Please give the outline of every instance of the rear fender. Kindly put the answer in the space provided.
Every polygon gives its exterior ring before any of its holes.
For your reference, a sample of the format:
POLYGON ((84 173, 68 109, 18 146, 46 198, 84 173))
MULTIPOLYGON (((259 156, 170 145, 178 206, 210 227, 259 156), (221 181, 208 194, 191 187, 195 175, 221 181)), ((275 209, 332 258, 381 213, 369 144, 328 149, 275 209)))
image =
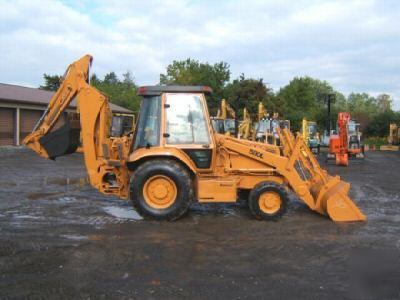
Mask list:
POLYGON ((175 148, 169 148, 154 147, 150 148, 141 148, 134 151, 129 157, 127 164, 129 169, 132 171, 142 162, 146 160, 146 161, 152 158, 159 157, 163 157, 178 160, 189 169, 192 174, 196 174, 197 170, 194 164, 190 159, 184 152, 179 149, 175 148))

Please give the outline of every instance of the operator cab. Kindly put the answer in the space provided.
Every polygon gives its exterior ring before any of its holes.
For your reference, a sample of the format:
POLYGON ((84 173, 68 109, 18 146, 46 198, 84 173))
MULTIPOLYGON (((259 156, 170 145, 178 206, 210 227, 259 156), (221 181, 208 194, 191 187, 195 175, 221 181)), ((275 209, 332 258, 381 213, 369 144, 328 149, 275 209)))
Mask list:
POLYGON ((359 126, 361 125, 354 120, 350 120, 347 125, 348 137, 348 144, 349 149, 360 149, 361 145, 361 139, 359 126))
POLYGON ((215 132, 221 134, 228 134, 232 136, 236 136, 235 129, 235 119, 225 119, 213 117, 211 119, 212 126, 215 132))
POLYGON ((311 138, 314 138, 316 136, 317 132, 317 124, 314 122, 308 122, 308 133, 311 138))
POLYGON ((111 124, 110 133, 110 137, 121 137, 125 135, 128 135, 134 131, 135 121, 134 115, 122 114, 113 114, 111 124))
POLYGON ((138 95, 143 97, 133 143, 133 151, 141 148, 164 147, 172 146, 171 147, 180 149, 185 152, 199 169, 210 169, 212 160, 212 149, 214 149, 214 145, 212 133, 212 128, 209 120, 205 94, 209 94, 212 92, 211 88, 204 86, 145 86, 139 88, 138 95))

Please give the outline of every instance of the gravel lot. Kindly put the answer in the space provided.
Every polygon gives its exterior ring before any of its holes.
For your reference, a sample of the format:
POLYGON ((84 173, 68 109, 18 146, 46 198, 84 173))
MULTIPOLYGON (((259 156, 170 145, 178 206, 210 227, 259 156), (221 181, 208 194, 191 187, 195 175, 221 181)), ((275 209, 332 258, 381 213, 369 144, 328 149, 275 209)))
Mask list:
MULTIPOLYGON (((127 202, 102 195, 86 183, 86 175, 81 154, 76 154, 53 161, 43 159, 23 148, 0 148, 0 298, 147 298, 193 298, 197 299, 246 298, 334 299, 353 298, 350 263, 354 254, 363 251, 390 251, 397 254, 400 250, 400 152, 368 152, 365 161, 351 161, 349 168, 326 165, 331 174, 338 174, 352 184, 351 196, 368 218, 367 223, 354 223, 338 224, 312 212, 304 205, 293 198, 288 212, 279 222, 260 222, 252 219, 244 205, 193 205, 189 213, 179 221, 167 223, 143 221, 127 202)), ((378 297, 395 297, 400 283, 400 268, 394 264, 386 292, 378 297)))

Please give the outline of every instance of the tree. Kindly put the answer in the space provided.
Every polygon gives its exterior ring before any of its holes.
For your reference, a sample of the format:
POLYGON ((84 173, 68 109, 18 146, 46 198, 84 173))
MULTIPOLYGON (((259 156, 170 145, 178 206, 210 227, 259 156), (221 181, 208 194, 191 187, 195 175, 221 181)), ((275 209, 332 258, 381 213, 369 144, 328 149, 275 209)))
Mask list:
POLYGON ((94 74, 92 75, 91 80, 91 84, 99 90, 108 96, 111 102, 136 112, 139 110, 140 102, 140 98, 137 94, 137 87, 132 77, 131 73, 128 71, 123 74, 123 80, 119 79, 115 72, 111 72, 105 75, 103 80, 98 79, 98 77, 94 74))
POLYGON ((392 123, 400 124, 400 112, 393 112, 392 110, 388 110, 377 114, 373 117, 371 121, 368 125, 365 130, 365 134, 366 136, 370 136, 387 137, 389 133, 389 124, 392 123))
POLYGON ((196 60, 188 58, 188 59, 181 61, 174 61, 169 65, 167 67, 166 74, 160 74, 160 84, 171 85, 171 84, 190 85, 203 85, 211 87, 213 90, 213 94, 207 99, 210 110, 215 113, 222 97, 225 86, 230 78, 229 64, 222 62, 216 63, 213 65, 206 63, 201 63, 196 60))
MULTIPOLYGON (((320 126, 320 130, 325 128, 326 121, 326 106, 323 95, 331 93, 336 93, 330 84, 325 81, 323 81, 306 76, 304 77, 296 77, 289 82, 289 84, 280 89, 277 95, 283 116, 291 121, 291 126, 295 131, 300 129, 302 119, 306 118, 309 120, 316 121, 320 126)), ((336 98, 341 97, 339 93, 336 98)))
POLYGON ((270 108, 271 99, 273 98, 272 90, 268 89, 266 85, 264 84, 263 79, 259 79, 245 78, 244 74, 241 74, 240 77, 227 85, 224 91, 224 98, 228 99, 232 106, 238 109, 238 117, 241 117, 242 113, 242 108, 246 107, 252 115, 256 115, 258 111, 258 105, 260 101, 264 103, 265 107, 270 108), (239 103, 235 102, 239 99, 239 103))
POLYGON ((104 76, 103 83, 109 85, 116 85, 120 83, 118 78, 115 72, 110 72, 104 76))
POLYGON ((43 75, 44 81, 44 85, 40 85, 39 89, 51 91, 57 91, 61 84, 62 78, 62 76, 56 75, 51 75, 44 73, 43 75))
MULTIPOLYGON (((108 96, 110 102, 126 108, 131 110, 135 112, 139 110, 140 102, 140 98, 137 94, 137 87, 132 77, 131 73, 128 71, 123 74, 123 78, 121 81, 118 77, 115 72, 110 72, 104 76, 103 80, 99 79, 96 74, 93 73, 90 77, 90 84, 108 96)), ((44 74, 44 80, 45 82, 43 86, 40 86, 40 89, 55 91, 60 87, 62 76, 56 75, 52 75, 44 74)))
POLYGON ((379 112, 387 112, 392 110, 392 105, 393 101, 390 96, 391 95, 385 94, 381 94, 377 96, 377 103, 379 112))
POLYGON ((360 123, 360 127, 361 131, 365 131, 364 130, 372 120, 374 116, 378 113, 378 106, 377 99, 371 96, 367 93, 350 93, 347 99, 347 105, 346 109, 350 114, 352 119, 356 120, 360 123))

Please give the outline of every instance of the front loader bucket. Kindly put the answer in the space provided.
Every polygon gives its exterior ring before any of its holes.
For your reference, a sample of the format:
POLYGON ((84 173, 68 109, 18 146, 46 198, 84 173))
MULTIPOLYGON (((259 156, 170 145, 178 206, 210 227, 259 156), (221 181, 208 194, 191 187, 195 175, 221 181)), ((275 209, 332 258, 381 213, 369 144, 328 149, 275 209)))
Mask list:
POLYGON ((330 177, 329 175, 329 180, 324 184, 316 184, 312 191, 315 200, 317 198, 315 210, 330 217, 334 221, 365 221, 366 217, 354 203, 348 195, 350 184, 340 180, 340 176, 330 177))
POLYGON ((80 143, 80 128, 79 123, 74 121, 70 121, 58 129, 42 137, 39 141, 41 145, 46 151, 50 159, 54 159, 62 155, 74 153, 78 147, 80 143))
POLYGON ((303 201, 313 210, 321 214, 329 216, 334 221, 365 221, 366 217, 348 196, 350 184, 341 180, 339 176, 332 176, 328 175, 327 171, 323 170, 308 146, 299 134, 296 138, 285 128, 280 135, 283 153, 289 160, 282 171, 290 171, 286 178, 290 178, 291 185, 303 201))

